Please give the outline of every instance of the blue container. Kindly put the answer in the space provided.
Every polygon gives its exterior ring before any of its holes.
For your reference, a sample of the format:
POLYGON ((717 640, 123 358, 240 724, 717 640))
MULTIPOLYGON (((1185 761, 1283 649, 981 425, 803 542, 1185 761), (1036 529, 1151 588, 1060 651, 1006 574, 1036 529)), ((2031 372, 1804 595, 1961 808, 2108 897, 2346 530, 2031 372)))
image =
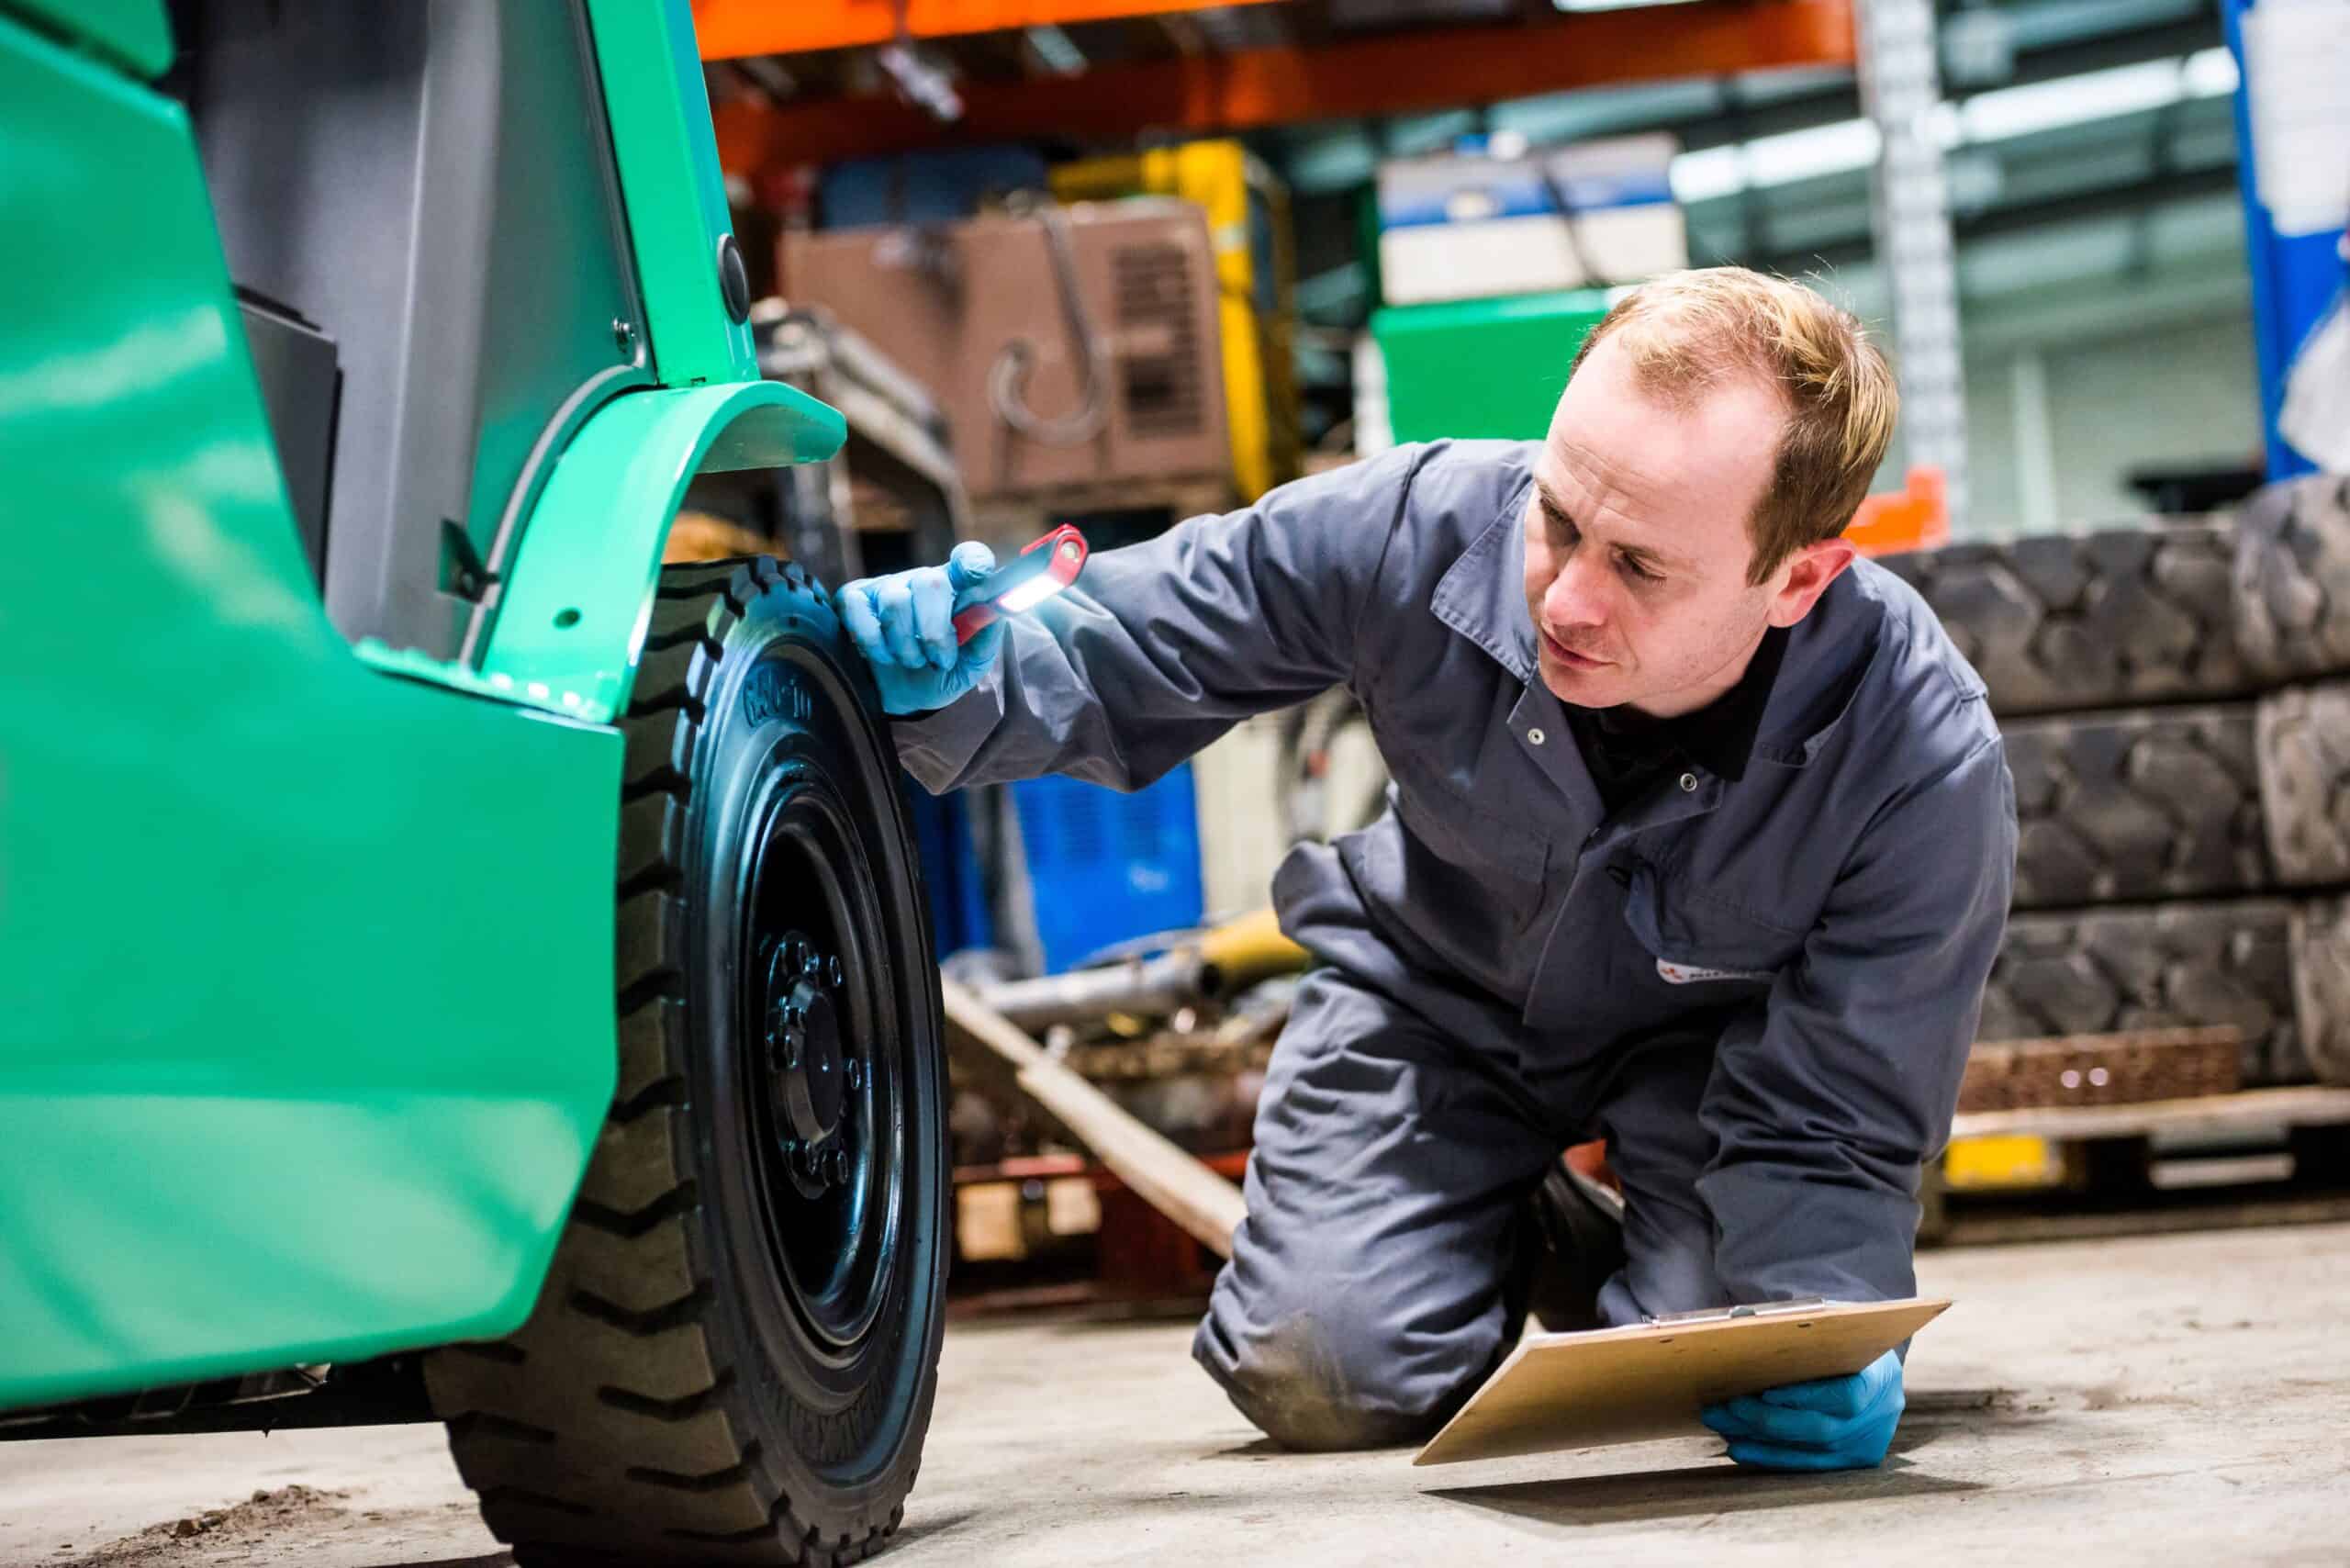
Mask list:
POLYGON ((907 805, 932 913, 935 953, 940 959, 961 948, 990 946, 994 940, 993 922, 973 839, 968 795, 959 791, 935 797, 907 777, 900 782, 907 805))
POLYGON ((1150 787, 1130 794, 1053 775, 1013 785, 1032 890, 1035 921, 1047 971, 1059 971, 1105 946, 1157 932, 1196 925, 1202 918, 1203 897, 1194 787, 1190 765, 1184 763, 1150 787))

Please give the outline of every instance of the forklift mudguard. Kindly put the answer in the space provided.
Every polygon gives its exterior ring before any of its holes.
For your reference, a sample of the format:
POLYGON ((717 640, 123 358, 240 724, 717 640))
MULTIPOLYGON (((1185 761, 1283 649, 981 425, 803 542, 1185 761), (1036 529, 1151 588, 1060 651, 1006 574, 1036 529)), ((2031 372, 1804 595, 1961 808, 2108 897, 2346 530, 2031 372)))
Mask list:
POLYGON ((610 722, 625 707, 646 627, 666 535, 687 486, 697 473, 776 466, 829 459, 845 438, 840 413, 782 382, 752 381, 622 394, 594 413, 567 448, 532 510, 482 659, 481 674, 499 695, 593 722, 610 722))

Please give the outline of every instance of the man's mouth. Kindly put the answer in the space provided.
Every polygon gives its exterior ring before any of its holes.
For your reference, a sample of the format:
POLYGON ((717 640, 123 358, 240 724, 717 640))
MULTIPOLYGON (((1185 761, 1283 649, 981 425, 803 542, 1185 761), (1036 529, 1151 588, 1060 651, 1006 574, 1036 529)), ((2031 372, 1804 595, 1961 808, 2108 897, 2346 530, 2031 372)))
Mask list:
POLYGON ((1551 656, 1558 663, 1571 669, 1579 670, 1597 669, 1612 662, 1580 653, 1567 646, 1545 630, 1540 633, 1544 644, 1551 656))

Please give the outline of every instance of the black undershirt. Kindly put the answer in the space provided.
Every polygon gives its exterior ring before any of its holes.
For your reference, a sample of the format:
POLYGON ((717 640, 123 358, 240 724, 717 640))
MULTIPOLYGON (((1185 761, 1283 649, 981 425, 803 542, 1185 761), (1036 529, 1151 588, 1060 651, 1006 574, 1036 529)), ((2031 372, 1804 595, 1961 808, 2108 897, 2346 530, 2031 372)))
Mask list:
POLYGON ((1695 766, 1733 782, 1742 778, 1784 655, 1788 632, 1783 627, 1767 631, 1739 683, 1707 707, 1670 719, 1656 719, 1624 705, 1602 710, 1564 706, 1568 724, 1608 816, 1613 816, 1644 794, 1661 778, 1695 766))

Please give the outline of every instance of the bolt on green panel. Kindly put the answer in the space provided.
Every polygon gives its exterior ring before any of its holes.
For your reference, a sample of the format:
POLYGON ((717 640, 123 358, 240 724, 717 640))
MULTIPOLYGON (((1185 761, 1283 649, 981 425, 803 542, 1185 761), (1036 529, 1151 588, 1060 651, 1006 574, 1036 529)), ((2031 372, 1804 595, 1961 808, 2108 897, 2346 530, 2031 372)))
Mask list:
POLYGON ((669 386, 755 379, 759 374, 748 326, 730 315, 721 288, 720 246, 732 241, 731 221, 688 0, 587 0, 657 374, 669 386))

